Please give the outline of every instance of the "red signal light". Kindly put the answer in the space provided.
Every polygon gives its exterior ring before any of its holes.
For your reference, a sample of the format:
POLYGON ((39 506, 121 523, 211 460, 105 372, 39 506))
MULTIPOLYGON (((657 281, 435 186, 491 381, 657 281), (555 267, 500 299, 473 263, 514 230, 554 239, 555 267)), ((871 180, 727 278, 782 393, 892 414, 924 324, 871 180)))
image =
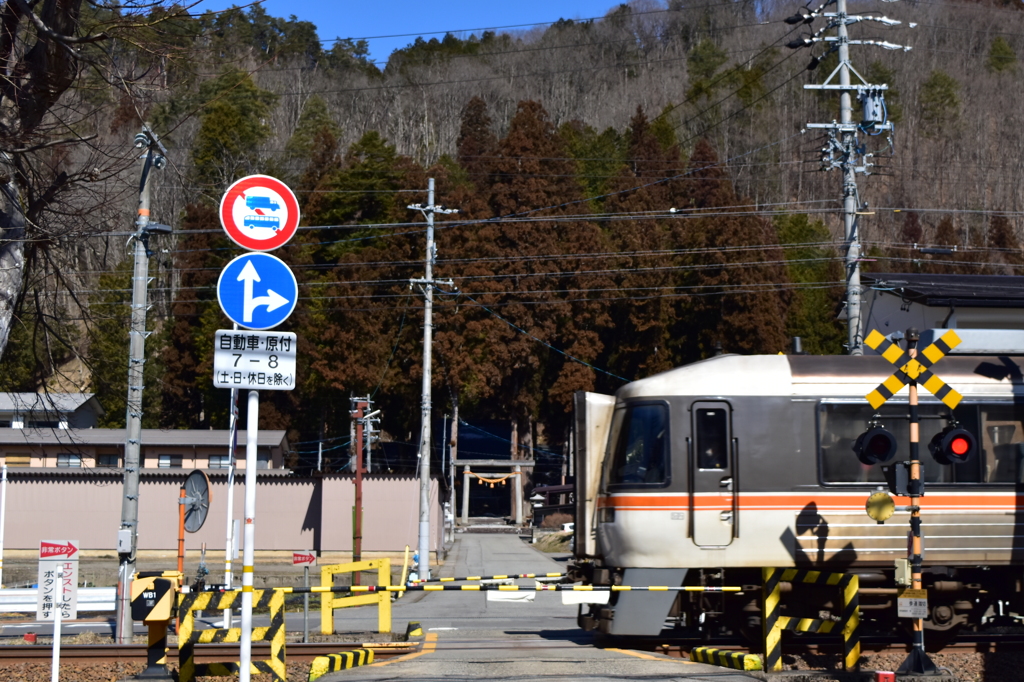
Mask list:
POLYGON ((929 449, 937 462, 944 465, 962 464, 971 460, 977 451, 977 442, 974 436, 968 431, 959 427, 949 426, 934 437, 929 445, 929 449))

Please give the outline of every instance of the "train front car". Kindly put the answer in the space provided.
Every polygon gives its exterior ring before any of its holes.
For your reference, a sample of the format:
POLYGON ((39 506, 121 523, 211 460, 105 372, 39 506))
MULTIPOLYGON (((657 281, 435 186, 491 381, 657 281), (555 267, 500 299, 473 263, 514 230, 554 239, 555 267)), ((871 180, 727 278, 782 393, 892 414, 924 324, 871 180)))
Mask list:
MULTIPOLYGON (((608 602, 582 605, 579 625, 615 636, 667 637, 669 629, 681 634, 760 636, 762 568, 798 568, 837 573, 857 573, 861 582, 860 610, 867 628, 888 633, 901 627, 896 608, 895 560, 907 558, 909 512, 898 511, 882 525, 867 516, 864 505, 871 493, 888 489, 881 467, 861 464, 853 450, 859 435, 879 425, 896 437, 896 461, 908 458, 909 429, 906 391, 873 410, 864 397, 894 370, 880 356, 745 356, 723 355, 625 385, 614 397, 579 393, 576 408, 577 531, 575 569, 578 578, 597 585, 740 586, 742 592, 614 592, 608 602)), ((926 495, 921 500, 925 554, 924 586, 929 589, 929 629, 946 633, 1024 611, 1020 595, 1024 516, 1017 498, 1024 480, 1024 389, 1020 357, 948 356, 936 369, 945 381, 963 394, 964 400, 952 411, 922 391, 920 437, 926 495), (927 443, 954 422, 977 437, 978 454, 965 464, 941 464, 928 454, 927 443)), ((838 618, 843 606, 832 588, 814 586, 782 601, 800 602, 793 615, 838 618)))

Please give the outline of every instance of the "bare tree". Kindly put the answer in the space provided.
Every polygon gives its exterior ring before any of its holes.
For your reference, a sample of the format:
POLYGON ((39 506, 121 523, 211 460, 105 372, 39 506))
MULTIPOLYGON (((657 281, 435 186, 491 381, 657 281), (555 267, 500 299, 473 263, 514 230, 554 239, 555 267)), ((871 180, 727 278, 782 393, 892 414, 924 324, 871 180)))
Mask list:
MULTIPOLYGON (((171 53, 158 28, 171 22, 188 20, 187 8, 152 0, 87 0, 6 0, 0 7, 0 185, 0 355, 6 348, 13 318, 24 297, 34 272, 42 273, 46 287, 63 289, 75 302, 78 285, 73 281, 75 269, 62 266, 77 259, 82 236, 104 230, 113 208, 131 189, 120 175, 135 162, 131 145, 107 145, 117 106, 128 109, 128 118, 142 119, 136 90, 157 80, 171 53)), ((45 324, 46 315, 35 318, 45 324)))

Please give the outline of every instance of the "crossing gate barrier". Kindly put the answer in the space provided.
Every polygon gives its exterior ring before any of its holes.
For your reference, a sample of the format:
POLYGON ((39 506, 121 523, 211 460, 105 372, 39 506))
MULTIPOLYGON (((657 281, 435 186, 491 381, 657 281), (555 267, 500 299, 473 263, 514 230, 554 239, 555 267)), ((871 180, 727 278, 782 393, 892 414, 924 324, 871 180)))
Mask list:
POLYGON ((361 648, 345 652, 315 657, 309 670, 308 682, 313 682, 320 677, 329 672, 335 672, 360 666, 373 664, 374 658, 374 653, 372 649, 361 648))
POLYGON ((760 657, 755 654, 750 654, 738 652, 721 650, 708 647, 694 647, 690 653, 690 660, 692 661, 721 666, 739 670, 750 671, 762 670, 762 663, 760 657))
POLYGON ((391 566, 390 559, 385 558, 342 564, 326 565, 321 568, 321 588, 328 588, 321 595, 321 634, 334 634, 334 609, 373 604, 378 606, 378 633, 388 633, 392 632, 392 620, 391 597, 387 589, 383 589, 378 592, 367 590, 368 594, 359 596, 335 597, 332 592, 334 575, 341 573, 348 573, 371 570, 377 570, 378 576, 376 588, 391 588, 391 566))
POLYGON ((858 629, 860 620, 859 609, 859 579, 855 574, 825 572, 808 570, 771 568, 765 567, 763 571, 763 630, 765 645, 764 671, 769 672, 782 671, 781 634, 783 630, 818 633, 830 633, 841 629, 844 645, 844 671, 859 671, 860 647, 858 629), (803 618, 780 615, 781 582, 836 586, 842 593, 843 612, 839 621, 816 618, 803 618))
MULTIPOLYGON (((196 630, 194 611, 221 610, 239 607, 241 590, 220 592, 192 592, 182 595, 179 605, 180 630, 178 635, 179 657, 179 682, 193 682, 197 676, 226 676, 238 673, 240 664, 236 662, 223 662, 200 664, 195 663, 195 644, 203 643, 239 642, 241 638, 241 628, 196 630)), ((252 642, 269 641, 271 646, 271 657, 266 660, 252 660, 249 667, 252 673, 270 673, 275 682, 286 682, 286 670, 284 602, 284 590, 253 590, 253 609, 270 608, 270 625, 266 627, 253 627, 252 632, 252 642)))

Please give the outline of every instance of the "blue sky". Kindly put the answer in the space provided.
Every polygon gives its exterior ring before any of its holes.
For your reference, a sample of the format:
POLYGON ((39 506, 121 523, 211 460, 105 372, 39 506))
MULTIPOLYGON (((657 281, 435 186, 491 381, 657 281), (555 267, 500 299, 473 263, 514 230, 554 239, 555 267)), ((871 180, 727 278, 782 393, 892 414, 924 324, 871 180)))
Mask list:
MULTIPOLYGON (((419 34, 428 40, 433 32, 439 32, 436 37, 441 38, 446 31, 550 22, 563 18, 579 19, 603 16, 610 8, 619 4, 623 0, 514 0, 510 2, 491 0, 447 0, 438 4, 421 0, 385 0, 354 2, 343 0, 265 0, 261 3, 270 15, 286 18, 294 14, 298 19, 312 22, 317 26, 320 39, 326 41, 335 38, 368 38, 372 59, 385 61, 393 50, 406 46, 419 34), (393 36, 397 34, 413 34, 399 37, 373 37, 378 36, 393 36)), ((223 10, 233 5, 248 4, 237 0, 203 0, 192 12, 223 10)))

